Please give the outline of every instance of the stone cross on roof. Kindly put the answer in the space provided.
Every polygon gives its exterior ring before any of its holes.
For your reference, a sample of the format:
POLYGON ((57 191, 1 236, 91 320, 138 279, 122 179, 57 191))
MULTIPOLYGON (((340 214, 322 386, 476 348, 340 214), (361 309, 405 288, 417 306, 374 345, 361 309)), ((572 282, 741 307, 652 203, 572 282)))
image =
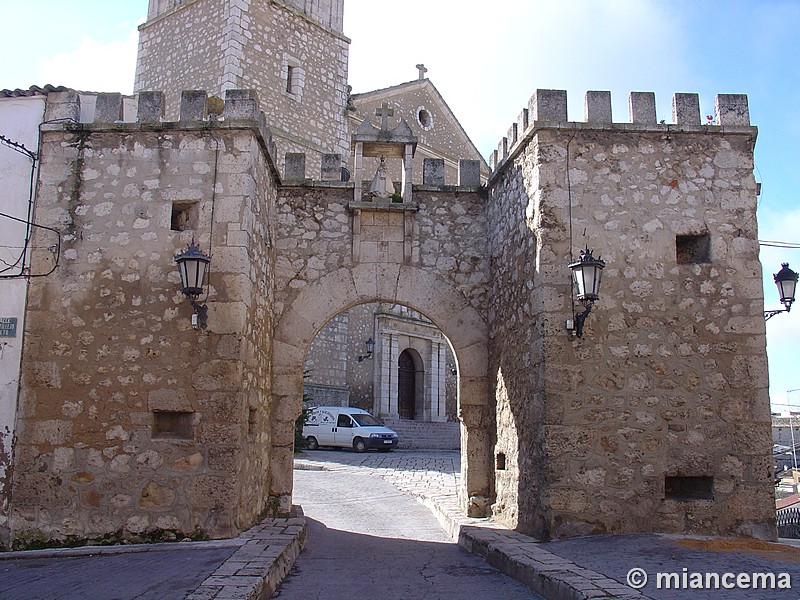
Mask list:
POLYGON ((376 109, 375 114, 381 118, 381 130, 388 130, 388 117, 394 116, 394 110, 390 108, 385 101, 380 108, 376 109))
POLYGON ((424 64, 417 64, 416 67, 419 71, 419 75, 418 79, 420 80, 425 79, 425 75, 428 71, 424 64))

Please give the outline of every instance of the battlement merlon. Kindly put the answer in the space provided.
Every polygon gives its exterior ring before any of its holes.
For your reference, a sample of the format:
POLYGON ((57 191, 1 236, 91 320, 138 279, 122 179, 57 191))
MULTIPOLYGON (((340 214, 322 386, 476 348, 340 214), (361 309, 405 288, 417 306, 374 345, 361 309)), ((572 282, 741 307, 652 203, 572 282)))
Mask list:
POLYGON ((255 91, 231 89, 226 91, 223 111, 218 115, 209 115, 209 96, 204 90, 188 90, 181 93, 180 120, 176 122, 165 122, 165 94, 160 91, 143 91, 132 97, 126 97, 118 93, 81 94, 74 91, 68 91, 48 94, 46 106, 44 131, 73 126, 82 127, 91 130, 127 130, 139 128, 190 129, 222 129, 236 127, 255 127, 263 143, 264 149, 277 177, 277 150, 255 91), (82 105, 82 96, 89 109, 82 105))
POLYGON ((654 92, 631 92, 629 96, 629 121, 615 123, 612 116, 611 93, 607 91, 588 91, 585 96, 584 111, 584 122, 568 122, 567 117, 567 92, 563 90, 547 90, 537 89, 531 97, 527 108, 523 109, 516 122, 511 125, 506 136, 500 139, 497 150, 492 153, 489 162, 491 172, 495 173, 527 140, 536 128, 559 127, 612 130, 681 131, 691 132, 747 130, 754 133, 756 128, 751 127, 747 94, 718 94, 715 98, 714 118, 704 122, 701 118, 698 93, 677 93, 673 95, 672 110, 672 123, 658 122, 657 117, 655 96, 654 92))
MULTIPOLYGON (((530 121, 567 122, 567 92, 563 90, 536 90, 529 101, 528 110, 530 121)), ((713 122, 705 124, 720 126, 750 126, 748 102, 746 94, 718 94, 715 98, 715 113, 713 122)), ((673 95, 672 110, 672 124, 698 127, 704 124, 701 120, 698 93, 677 93, 673 95)), ((586 123, 613 124, 610 91, 587 91, 585 98, 585 119, 586 123)), ((629 123, 657 124, 655 97, 654 92, 631 92, 629 99, 629 123)))

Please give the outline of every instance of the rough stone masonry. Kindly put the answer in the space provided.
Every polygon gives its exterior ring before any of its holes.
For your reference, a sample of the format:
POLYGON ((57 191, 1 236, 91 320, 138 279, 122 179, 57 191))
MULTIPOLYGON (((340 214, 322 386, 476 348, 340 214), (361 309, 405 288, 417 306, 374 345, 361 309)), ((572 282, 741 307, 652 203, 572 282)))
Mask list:
MULTIPOLYGON (((278 174, 273 144, 255 93, 229 89, 222 120, 208 119, 195 93, 185 95, 180 121, 163 121, 163 94, 140 93, 137 121, 78 124, 79 98, 71 92, 49 94, 47 120, 72 116, 76 122, 44 125, 35 221, 61 231, 64 248, 53 276, 31 281, 25 325, 22 386, 11 499, 11 538, 18 547, 46 541, 232 536, 266 513, 287 514, 291 503, 293 423, 300 410, 303 362, 314 334, 340 311, 367 301, 407 305, 431 318, 450 340, 459 368, 459 417, 462 427, 462 510, 476 516, 488 514, 522 531, 546 538, 596 533, 665 531, 774 537, 764 324, 752 157, 755 135, 743 96, 719 95, 715 125, 701 125, 696 95, 676 95, 674 124, 657 124, 652 95, 632 94, 630 123, 610 123, 610 99, 602 92, 588 95, 586 123, 567 123, 565 92, 538 90, 492 161, 494 171, 487 190, 443 184, 415 191, 411 203, 353 202, 353 184, 311 179, 285 185, 278 174), (602 294, 581 338, 571 337, 563 323, 575 314, 568 263, 587 245, 606 261, 602 294), (212 256, 207 298, 209 329, 192 330, 173 257, 193 239, 212 256)), ((40 273, 52 257, 49 251, 32 257, 40 273)))

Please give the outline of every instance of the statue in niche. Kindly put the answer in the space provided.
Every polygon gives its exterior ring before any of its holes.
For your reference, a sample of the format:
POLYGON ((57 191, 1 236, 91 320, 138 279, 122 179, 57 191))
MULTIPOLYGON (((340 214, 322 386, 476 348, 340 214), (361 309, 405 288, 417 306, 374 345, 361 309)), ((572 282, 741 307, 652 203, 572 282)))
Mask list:
POLYGON ((369 192, 369 198, 371 199, 375 198, 384 199, 390 198, 394 193, 394 185, 387 174, 386 169, 385 157, 381 156, 380 163, 373 179, 370 185, 369 192))

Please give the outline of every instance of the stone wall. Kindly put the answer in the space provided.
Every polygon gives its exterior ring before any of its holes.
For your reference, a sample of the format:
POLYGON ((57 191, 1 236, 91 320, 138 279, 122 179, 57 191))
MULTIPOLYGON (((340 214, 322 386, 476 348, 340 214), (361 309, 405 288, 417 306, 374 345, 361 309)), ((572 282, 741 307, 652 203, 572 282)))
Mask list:
MULTIPOLYGON (((345 118, 349 41, 338 31, 322 25, 312 16, 327 9, 341 16, 341 1, 314 3, 314 7, 296 7, 279 2, 254 2, 250 0, 194 0, 182 3, 178 9, 161 14, 141 25, 135 91, 160 90, 165 92, 168 118, 177 120, 180 92, 185 89, 204 89, 213 95, 221 96, 228 88, 254 89, 258 94, 281 157, 287 152, 306 152, 309 156, 309 165, 313 172, 319 172, 322 152, 347 154, 349 147, 345 118), (286 81, 291 67, 292 82, 286 81)), ((283 171, 283 158, 277 166, 283 171)))
MULTIPOLYGON (((59 264, 50 277, 32 280, 29 293, 13 486, 13 537, 20 548, 44 540, 154 539, 189 536, 227 537, 235 534, 268 509, 270 422, 269 389, 274 238, 270 216, 275 203, 275 171, 267 154, 266 134, 254 120, 233 122, 231 112, 227 125, 215 125, 207 121, 176 123, 48 125, 43 128, 36 222, 61 230, 63 243, 59 264), (212 258, 207 294, 208 330, 193 330, 190 323, 191 307, 180 291, 180 280, 173 256, 194 239, 212 258), (185 210, 186 220, 175 219, 176 210, 185 210)), ((49 116, 79 111, 77 95, 68 93, 48 97, 49 116)), ((36 269, 52 265, 52 254, 38 251, 32 258, 36 269)), ((146 121, 147 111, 140 102, 139 118, 146 121)))
POLYGON ((350 392, 348 386, 348 369, 351 352, 349 334, 350 315, 348 310, 330 320, 320 331, 309 348, 304 368, 303 394, 307 406, 350 406, 350 392))
POLYGON ((373 386, 375 362, 374 358, 366 359, 359 363, 356 357, 366 355, 365 341, 375 336, 374 314, 378 306, 374 304, 362 304, 348 309, 349 320, 348 337, 347 384, 350 392, 349 405, 375 414, 373 386))
MULTIPOLYGON (((533 530, 533 523, 519 519, 521 515, 535 516, 545 485, 544 467, 546 460, 541 432, 546 412, 545 398, 543 393, 544 365, 539 358, 543 341, 540 299, 532 292, 539 276, 538 259, 538 241, 529 207, 528 187, 521 175, 521 169, 513 164, 493 186, 487 208, 487 220, 491 226, 490 245, 493 301, 489 309, 491 391, 495 404, 495 485, 496 499, 493 511, 495 517, 512 527, 523 526, 533 530)), ((531 190, 536 188, 532 180, 531 190)))
POLYGON ((588 534, 655 531, 775 537, 761 269, 758 257, 755 187, 752 156, 755 133, 738 96, 718 98, 717 124, 701 126, 695 95, 676 95, 676 125, 658 125, 653 116, 637 123, 641 98, 631 96, 632 124, 613 125, 590 115, 588 124, 566 123, 566 94, 540 90, 531 100, 531 126, 505 156, 495 155, 490 214, 507 214, 506 219, 491 219, 494 240, 511 236, 513 242, 493 249, 494 296, 492 368, 497 396, 498 454, 504 454, 505 472, 497 471, 495 515, 503 521, 543 538, 588 534), (569 335, 563 323, 574 314, 568 265, 586 245, 606 261, 601 299, 589 317, 582 339, 569 335), (697 242, 688 251, 681 236, 697 242))

